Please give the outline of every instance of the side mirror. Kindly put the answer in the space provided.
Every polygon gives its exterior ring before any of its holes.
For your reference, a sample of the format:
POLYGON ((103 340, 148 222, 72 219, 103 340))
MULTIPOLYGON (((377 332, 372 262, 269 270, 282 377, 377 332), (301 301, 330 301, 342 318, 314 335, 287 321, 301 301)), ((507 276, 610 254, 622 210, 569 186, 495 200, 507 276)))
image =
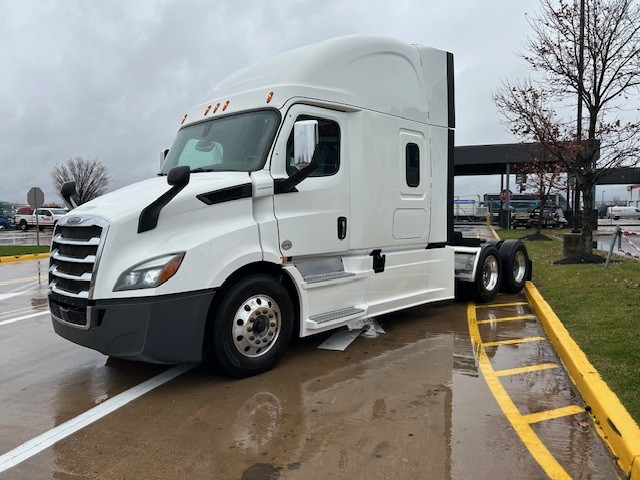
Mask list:
POLYGON ((180 166, 172 167, 167 174, 167 183, 173 188, 171 188, 142 210, 138 223, 138 233, 142 233, 156 228, 161 210, 189 183, 190 177, 190 170, 189 166, 184 165, 180 166))
POLYGON ((298 121, 294 124, 294 165, 299 171, 311 164, 316 147, 319 142, 318 120, 304 120, 298 121))
POLYGON ((179 166, 172 167, 169 171, 167 175, 167 183, 171 186, 177 186, 182 187, 186 186, 189 182, 190 178, 190 167, 185 165, 179 166))
POLYGON ((60 194, 70 211, 78 206, 75 203, 71 198, 71 197, 76 195, 76 182, 71 181, 63 184, 63 185, 60 191, 60 194))

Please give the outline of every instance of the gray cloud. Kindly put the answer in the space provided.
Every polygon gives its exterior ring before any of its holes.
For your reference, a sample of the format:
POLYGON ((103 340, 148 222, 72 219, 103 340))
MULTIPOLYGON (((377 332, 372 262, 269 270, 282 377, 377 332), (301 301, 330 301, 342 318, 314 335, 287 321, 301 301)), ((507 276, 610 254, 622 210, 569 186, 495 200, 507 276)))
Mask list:
POLYGON ((335 36, 359 33, 380 34, 451 51, 455 54, 458 126, 456 136, 458 144, 509 142, 514 140, 499 123, 490 96, 503 77, 525 76, 527 67, 513 54, 521 45, 529 31, 524 14, 538 8, 536 0, 484 2, 456 0, 434 2, 365 0, 316 2, 304 0, 276 2, 248 1, 135 1, 86 2, 65 0, 58 2, 13 2, 3 5, 3 27, 0 32, 0 116, 3 120, 0 132, 0 199, 24 203, 30 186, 41 186, 48 201, 58 200, 48 176, 54 165, 74 156, 96 157, 108 167, 113 178, 110 190, 150 176, 157 172, 160 149, 170 145, 183 113, 202 100, 227 75, 248 64, 297 47, 335 36))

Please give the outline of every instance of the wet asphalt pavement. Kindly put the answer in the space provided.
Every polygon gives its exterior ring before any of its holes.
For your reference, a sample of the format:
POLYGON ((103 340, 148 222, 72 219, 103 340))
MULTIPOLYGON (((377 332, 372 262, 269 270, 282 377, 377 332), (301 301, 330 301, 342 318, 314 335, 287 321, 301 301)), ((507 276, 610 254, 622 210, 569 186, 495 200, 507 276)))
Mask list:
POLYGON ((378 318, 387 333, 375 338, 358 337, 344 352, 317 349, 330 333, 297 341, 274 370, 250 379, 234 380, 199 365, 43 449, 4 471, 1 460, 26 442, 102 404, 173 368, 114 360, 55 336, 45 303, 47 260, 0 264, 0 479, 140 479, 144 478, 269 479, 420 479, 559 478, 606 479, 619 478, 613 459, 600 440, 557 357, 523 296, 499 296, 493 305, 474 307, 462 302, 439 308, 419 307, 378 318), (503 389, 502 394, 487 386, 493 382, 503 389), (516 408, 505 411, 505 396, 516 408), (523 423, 534 435, 521 435, 523 423))

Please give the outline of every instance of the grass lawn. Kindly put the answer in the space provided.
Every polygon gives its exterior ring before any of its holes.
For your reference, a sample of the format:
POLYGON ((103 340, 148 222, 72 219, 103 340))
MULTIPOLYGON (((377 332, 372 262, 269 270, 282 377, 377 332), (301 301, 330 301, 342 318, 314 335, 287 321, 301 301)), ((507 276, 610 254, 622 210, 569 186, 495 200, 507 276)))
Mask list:
MULTIPOLYGON (((533 282, 611 389, 616 393, 636 422, 640 425, 640 397, 638 393, 640 382, 640 261, 614 256, 614 261, 606 270, 604 265, 554 265, 553 262, 562 258, 562 241, 557 237, 551 241, 524 241, 533 263, 533 282)), ((501 230, 497 232, 502 239, 519 238, 535 232, 534 230, 501 230)), ((549 236, 558 235, 557 231, 542 231, 549 236)), ((606 252, 594 252, 606 257, 606 252)))
POLYGON ((11 256, 31 254, 38 253, 45 253, 49 252, 49 245, 34 246, 16 245, 0 245, 0 257, 5 256, 11 256))

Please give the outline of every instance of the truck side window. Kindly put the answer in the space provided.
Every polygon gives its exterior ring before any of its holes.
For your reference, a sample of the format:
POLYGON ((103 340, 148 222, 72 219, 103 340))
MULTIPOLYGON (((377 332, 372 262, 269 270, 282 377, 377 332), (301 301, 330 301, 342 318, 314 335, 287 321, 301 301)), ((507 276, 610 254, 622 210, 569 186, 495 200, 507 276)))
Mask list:
MULTIPOLYGON (((318 120, 319 142, 316 148, 313 158, 317 160, 319 164, 317 169, 309 176, 313 177, 329 176, 338 172, 340 161, 340 130, 339 126, 336 122, 319 118, 307 116, 300 116, 295 120, 318 120)), ((294 157, 293 130, 287 140, 286 155, 287 160, 286 169, 289 176, 298 171, 293 164, 294 157)))
POLYGON ((409 187, 415 187, 419 186, 420 180, 420 167, 419 148, 417 144, 412 143, 408 143, 405 148, 406 164, 406 182, 409 187))

